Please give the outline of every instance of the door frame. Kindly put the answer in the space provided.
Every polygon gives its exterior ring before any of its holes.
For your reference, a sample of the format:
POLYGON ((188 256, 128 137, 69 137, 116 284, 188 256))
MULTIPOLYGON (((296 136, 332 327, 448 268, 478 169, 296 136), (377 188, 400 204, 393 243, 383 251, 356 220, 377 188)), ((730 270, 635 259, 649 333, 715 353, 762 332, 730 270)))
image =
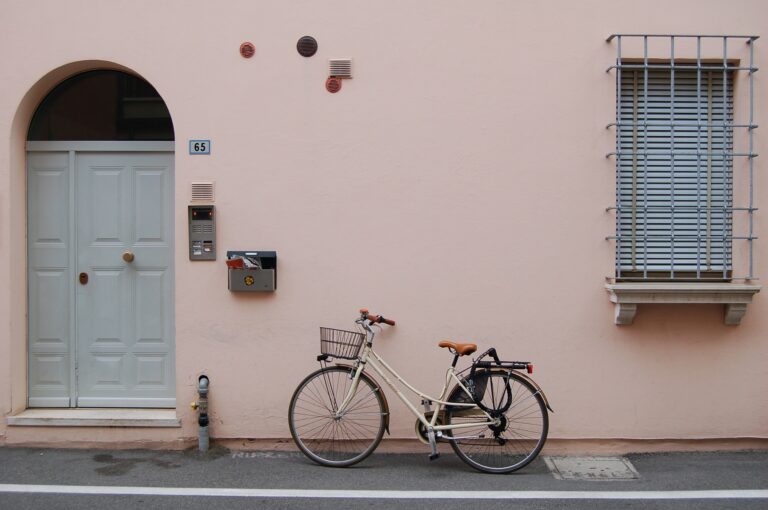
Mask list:
MULTIPOLYGON (((69 152, 68 158, 70 178, 70 208, 68 221, 71 226, 76 226, 76 201, 75 191, 76 159, 77 153, 90 152, 146 152, 161 152, 175 154, 175 141, 26 141, 25 161, 31 152, 69 152)), ((74 283, 72 284, 69 307, 70 339, 70 375, 69 408, 77 408, 72 404, 77 402, 77 344, 77 315, 74 283)), ((175 208, 175 166, 170 178, 172 189, 170 196, 172 216, 170 221, 173 231, 169 237, 171 256, 170 264, 171 276, 171 306, 170 315, 174 362, 176 354, 175 329, 175 222, 173 216, 175 208)), ((25 407, 30 408, 30 386, 31 382, 30 371, 30 354, 29 327, 32 312, 29 301, 29 252, 26 248, 26 307, 28 316, 26 322, 27 338, 26 344, 27 370, 28 374, 26 388, 27 400, 25 407)), ((27 194, 25 212, 25 238, 29 243, 28 218, 31 204, 29 202, 28 164, 25 162, 25 179, 27 194)), ((69 281, 74 282, 77 242, 71 241, 69 252, 69 281)), ((44 398, 34 407, 46 407, 44 398)))

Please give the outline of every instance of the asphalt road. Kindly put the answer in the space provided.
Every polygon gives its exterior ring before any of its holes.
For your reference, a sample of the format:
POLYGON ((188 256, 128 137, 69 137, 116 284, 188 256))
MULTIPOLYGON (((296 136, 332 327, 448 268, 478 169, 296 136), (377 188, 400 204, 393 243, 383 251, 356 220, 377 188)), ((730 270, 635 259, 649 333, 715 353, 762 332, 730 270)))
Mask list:
POLYGON ((476 472, 448 452, 432 463, 423 455, 375 454, 356 467, 337 469, 315 465, 297 453, 263 452, 232 452, 218 448, 204 455, 197 452, 76 450, 0 448, 0 510, 55 509, 215 509, 276 508, 280 509, 413 508, 465 509, 471 506, 536 509, 768 509, 768 452, 657 454, 626 456, 640 476, 633 480, 589 481, 556 479, 541 458, 516 474, 490 475, 476 472), (238 490, 223 495, 223 489, 238 490), (166 495, 152 494, 162 489, 166 495))

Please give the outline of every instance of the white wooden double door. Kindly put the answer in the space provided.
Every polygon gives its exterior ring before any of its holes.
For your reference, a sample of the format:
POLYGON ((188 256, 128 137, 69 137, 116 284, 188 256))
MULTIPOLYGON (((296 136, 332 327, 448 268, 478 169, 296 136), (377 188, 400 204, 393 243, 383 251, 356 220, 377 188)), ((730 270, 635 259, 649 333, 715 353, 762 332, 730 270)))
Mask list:
POLYGON ((29 407, 175 407, 175 381, 173 307, 173 152, 143 152, 136 149, 129 151, 28 150, 28 269, 29 407))

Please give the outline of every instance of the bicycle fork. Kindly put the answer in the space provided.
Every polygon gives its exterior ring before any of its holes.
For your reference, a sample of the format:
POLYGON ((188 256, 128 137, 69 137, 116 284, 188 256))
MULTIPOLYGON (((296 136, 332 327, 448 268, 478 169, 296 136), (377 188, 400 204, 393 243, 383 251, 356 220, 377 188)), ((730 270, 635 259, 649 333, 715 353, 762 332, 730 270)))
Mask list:
POLYGON ((348 391, 347 394, 341 404, 336 407, 334 414, 334 418, 338 420, 346 413, 347 408, 357 391, 360 379, 360 375, 364 367, 362 363, 359 363, 354 373, 350 372, 350 377, 352 380, 352 385, 348 391))

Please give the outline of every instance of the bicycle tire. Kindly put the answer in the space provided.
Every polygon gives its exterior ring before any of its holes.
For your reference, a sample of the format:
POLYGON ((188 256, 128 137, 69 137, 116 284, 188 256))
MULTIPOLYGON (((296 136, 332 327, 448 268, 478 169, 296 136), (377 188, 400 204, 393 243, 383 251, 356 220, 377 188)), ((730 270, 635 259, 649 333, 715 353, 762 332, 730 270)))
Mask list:
POLYGON ((289 425, 292 438, 301 451, 310 459, 324 466, 345 467, 358 463, 370 455, 379 444, 385 431, 386 409, 380 387, 363 372, 360 377, 356 393, 343 416, 335 418, 335 411, 342 402, 351 386, 354 367, 333 366, 319 369, 309 375, 299 384, 292 397, 289 409, 289 425))
MULTIPOLYGON (((508 473, 521 469, 535 459, 541 450, 546 440, 548 432, 548 414, 545 402, 538 389, 519 374, 498 370, 476 371, 475 377, 488 377, 487 385, 481 399, 484 406, 495 409, 506 393, 505 380, 508 374, 512 400, 508 408, 501 415, 501 424, 495 428, 486 424, 487 419, 477 406, 471 408, 447 405, 445 415, 445 425, 478 423, 477 427, 451 429, 449 441, 456 454, 467 464, 480 471, 490 473, 508 473)), ((466 401, 466 394, 457 384, 452 390, 448 400, 456 402, 466 401)))

